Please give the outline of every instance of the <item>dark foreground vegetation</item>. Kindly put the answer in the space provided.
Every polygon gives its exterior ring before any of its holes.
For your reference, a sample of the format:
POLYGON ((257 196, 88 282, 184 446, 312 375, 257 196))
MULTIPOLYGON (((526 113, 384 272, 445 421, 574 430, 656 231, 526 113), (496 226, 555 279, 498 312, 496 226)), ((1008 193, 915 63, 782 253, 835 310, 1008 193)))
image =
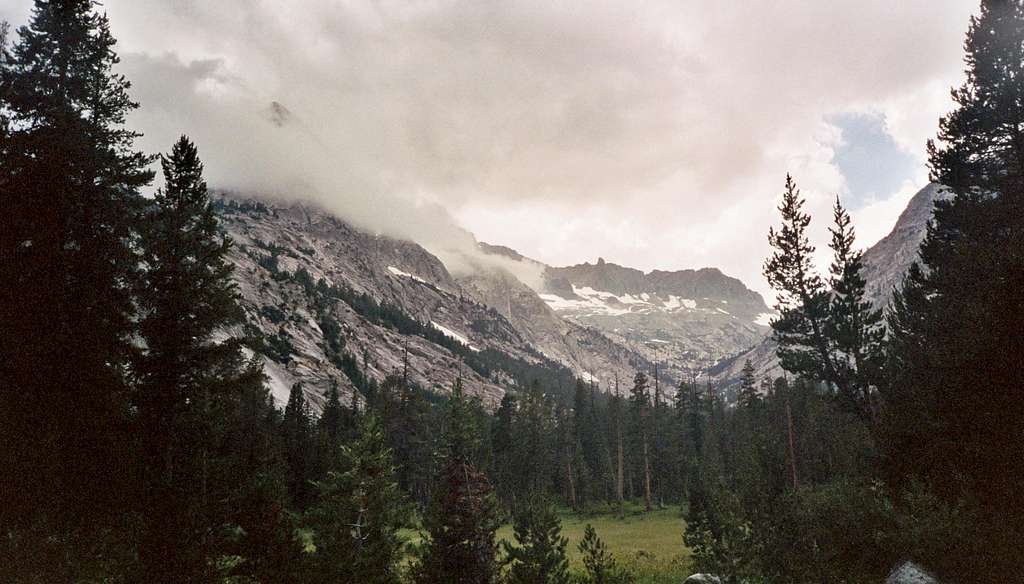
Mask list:
MULTIPOLYGON (((757 380, 748 367, 734 403, 727 403, 720 388, 693 380, 666 389, 655 370, 605 390, 583 384, 520 383, 492 413, 456 385, 443 400, 398 376, 370 383, 354 358, 343 368, 360 390, 350 398, 330 389, 317 416, 296 385, 283 412, 274 407, 251 349, 267 350, 268 340, 219 333, 243 328, 224 238, 205 185, 197 149, 185 136, 159 161, 166 181, 152 201, 138 194, 153 178, 151 157, 136 151, 124 117, 134 106, 117 65, 107 21, 90 0, 38 0, 30 24, 2 42, 0 57, 0 442, 0 582, 526 583, 629 582, 640 576, 625 557, 615 557, 590 526, 570 551, 554 504, 584 515, 599 508, 621 516, 634 504, 648 511, 679 504, 686 514, 685 540, 698 567, 731 582, 878 582, 898 560, 912 559, 954 582, 1008 582, 1020 576, 1024 535, 1024 372, 1024 71, 1024 8, 1019 1, 984 1, 966 40, 968 83, 954 93, 958 108, 941 121, 938 142, 929 146, 933 177, 952 193, 938 204, 919 258, 884 314, 867 304, 850 218, 836 201, 829 276, 815 274, 800 193, 788 178, 764 275, 780 295, 774 332, 786 377, 757 380), (512 539, 495 536, 504 522, 512 523, 512 539), (403 539, 417 527, 412 550, 403 539)), ((351 302, 416 334, 423 325, 372 302, 308 284, 326 302, 351 302)), ((328 325, 326 343, 344 345, 328 325)))

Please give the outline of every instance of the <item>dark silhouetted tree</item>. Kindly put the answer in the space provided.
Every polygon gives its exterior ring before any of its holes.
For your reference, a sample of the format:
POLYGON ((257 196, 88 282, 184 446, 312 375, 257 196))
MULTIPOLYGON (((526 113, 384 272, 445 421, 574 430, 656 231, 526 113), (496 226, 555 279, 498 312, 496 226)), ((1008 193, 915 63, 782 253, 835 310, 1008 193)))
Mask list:
POLYGON ((3 534, 0 552, 0 580, 24 571, 50 582, 95 578, 99 563, 109 565, 129 556, 123 546, 109 546, 111 533, 122 533, 130 502, 128 387, 124 379, 130 357, 134 310, 131 293, 139 262, 134 243, 136 219, 143 200, 137 190, 153 178, 146 168, 151 159, 133 149, 137 133, 124 128, 125 116, 137 106, 128 96, 129 82, 112 70, 118 61, 108 21, 89 0, 36 0, 29 25, 18 29, 18 39, 0 55, 0 201, 3 211, 0 247, 0 418, 0 491, 6 494, 0 515, 3 534))
POLYGON ((477 445, 471 407, 464 395, 460 381, 455 384, 447 407, 440 472, 436 480, 432 500, 424 516, 425 540, 419 550, 414 579, 419 584, 492 584, 498 576, 497 549, 495 534, 498 527, 497 502, 490 481, 469 460, 477 445))

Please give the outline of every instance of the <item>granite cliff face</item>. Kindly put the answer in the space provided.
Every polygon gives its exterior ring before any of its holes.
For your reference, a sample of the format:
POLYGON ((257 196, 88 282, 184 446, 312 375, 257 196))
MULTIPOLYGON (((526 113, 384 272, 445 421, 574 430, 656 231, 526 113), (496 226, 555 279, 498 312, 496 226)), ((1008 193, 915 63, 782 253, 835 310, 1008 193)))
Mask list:
POLYGON ((467 256, 463 273, 454 276, 440 259, 415 243, 367 233, 310 204, 282 203, 223 194, 218 203, 223 227, 236 244, 230 256, 246 316, 246 332, 263 340, 261 353, 274 397, 282 402, 293 384, 300 381, 314 405, 333 381, 348 395, 357 395, 356 386, 367 378, 379 382, 391 375, 404 375, 421 386, 445 394, 459 377, 469 392, 494 405, 505 391, 540 375, 550 383, 569 385, 573 376, 602 382, 631 375, 635 366, 648 367, 643 358, 597 332, 561 319, 530 288, 502 266, 467 256))
POLYGON ((546 267, 541 298, 561 316, 568 320, 600 331, 612 339, 629 347, 649 360, 662 363, 664 372, 676 379, 684 379, 696 374, 724 357, 748 347, 764 337, 771 314, 762 297, 738 280, 725 275, 715 268, 693 270, 644 272, 599 260, 594 264, 586 263, 568 267, 546 267))
POLYGON ((884 307, 892 297, 893 288, 899 285, 910 266, 918 257, 918 248, 926 235, 928 223, 931 219, 935 201, 941 198, 948 197, 949 193, 941 192, 941 185, 931 183, 915 194, 899 217, 892 231, 865 252, 863 258, 865 279, 867 283, 866 292, 870 300, 878 307, 884 307))

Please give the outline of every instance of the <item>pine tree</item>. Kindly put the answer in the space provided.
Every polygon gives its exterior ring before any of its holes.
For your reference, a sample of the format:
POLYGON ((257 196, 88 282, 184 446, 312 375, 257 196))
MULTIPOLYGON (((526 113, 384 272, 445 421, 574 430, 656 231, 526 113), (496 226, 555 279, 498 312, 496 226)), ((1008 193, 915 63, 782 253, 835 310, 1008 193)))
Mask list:
POLYGON ((636 372, 630 396, 630 401, 633 429, 633 434, 635 441, 634 460, 638 461, 640 465, 639 471, 643 478, 643 486, 645 509, 650 512, 652 505, 651 482, 650 447, 649 425, 650 417, 650 396, 647 376, 642 372, 636 372))
POLYGON ((660 507, 664 506, 666 493, 672 493, 667 488, 670 480, 671 466, 670 444, 667 425, 667 403, 662 392, 657 363, 654 369, 654 387, 653 400, 650 415, 650 442, 652 489, 660 507))
POLYGON ((305 392, 300 382, 292 386, 282 420, 281 431, 286 461, 288 468, 288 490, 293 504, 300 510, 304 510, 311 501, 312 497, 310 481, 313 477, 313 442, 311 413, 305 399, 305 392))
POLYGON ((703 396, 695 380, 689 383, 681 382, 677 392, 676 410, 679 421, 678 426, 681 434, 680 439, 683 445, 682 449, 687 460, 693 460, 703 451, 705 428, 705 420, 707 412, 703 396))
POLYGON ((748 358, 744 363, 741 374, 741 381, 737 399, 739 407, 747 409, 755 407, 759 400, 754 373, 754 367, 748 358))
POLYGON ((619 567, 614 557, 608 552, 607 547, 598 536, 595 529, 588 523, 585 527, 584 536, 578 545, 586 573, 585 584, 631 584, 634 579, 627 571, 619 567))
POLYGON ((324 404, 321 414, 316 423, 316 460, 314 475, 320 477, 331 471, 343 471, 340 447, 343 441, 349 439, 354 422, 350 413, 342 406, 337 381, 331 378, 329 388, 324 395, 324 404))
POLYGON ((131 351, 132 318, 131 285, 139 263, 133 243, 137 213, 142 201, 137 189, 151 181, 150 158, 134 150, 135 133, 123 127, 126 114, 136 107, 127 94, 129 83, 112 69, 118 62, 107 18, 95 12, 91 0, 36 0, 29 25, 21 28, 12 48, 3 45, 0 60, 0 200, 5 212, 0 237, 0 408, 0 468, 0 490, 6 494, 0 520, 4 533, 0 547, 0 578, 34 567, 26 558, 38 558, 39 576, 48 581, 86 580, 98 563, 123 556, 124 546, 109 547, 111 533, 122 533, 129 501, 128 466, 130 438, 125 373, 131 351))
POLYGON ((405 384, 402 389, 400 411, 401 434, 404 446, 402 450, 396 450, 396 463, 399 469, 399 485, 421 506, 425 506, 429 500, 429 486, 433 479, 434 419, 431 404, 428 402, 425 391, 405 384))
POLYGON ((834 211, 831 246, 833 253, 828 290, 813 266, 814 247, 810 244, 806 231, 811 219, 802 209, 804 201, 792 178, 788 175, 780 209, 783 224, 779 230, 769 229, 769 242, 775 250, 765 263, 764 273, 771 287, 779 292, 776 307, 780 316, 771 323, 781 366, 789 372, 824 383, 847 409, 856 414, 870 429, 876 421, 876 394, 879 381, 884 330, 881 323, 881 314, 864 298, 861 253, 854 249, 854 233, 849 216, 837 199, 834 211))
POLYGON ((432 500, 424 516, 425 542, 420 546, 417 563, 414 567, 414 579, 417 584, 492 584, 498 576, 496 533, 498 527, 497 506, 492 486, 486 476, 469 461, 477 441, 468 401, 463 394, 461 383, 457 381, 450 397, 446 414, 441 466, 435 485, 432 500))
POLYGON ((1020 424, 1024 411, 1019 389, 1024 385, 1020 357, 1024 348, 1024 226, 1024 146, 1019 129, 1024 125, 1024 85, 1024 4, 1018 0, 985 0, 970 25, 965 46, 967 81, 952 94, 957 107, 940 121, 938 141, 928 143, 932 179, 944 185, 952 198, 936 201, 933 219, 920 250, 921 266, 912 267, 890 310, 889 379, 885 393, 888 473, 891 481, 904 485, 912 478, 924 480, 935 493, 952 506, 975 500, 978 515, 975 528, 979 552, 967 562, 969 571, 951 578, 994 583, 1020 559, 1012 549, 1022 536, 1020 526, 1024 525, 1024 498, 1018 485, 1024 473, 1024 430, 1020 424))
POLYGON ((775 308, 780 314, 771 324, 778 347, 777 351, 782 367, 788 371, 832 384, 838 383, 832 358, 833 348, 826 334, 829 304, 829 295, 813 264, 814 247, 810 243, 807 230, 811 217, 803 211, 804 200, 791 176, 787 175, 784 194, 779 209, 782 219, 781 229, 770 228, 768 238, 774 252, 764 265, 764 274, 772 288, 779 292, 775 308))
POLYGON ((553 506, 545 500, 539 497, 534 499, 514 517, 513 527, 516 546, 503 541, 510 570, 507 579, 508 584, 568 584, 570 580, 568 572, 568 563, 565 551, 568 541, 561 533, 561 526, 553 506))
POLYGON ((336 381, 332 380, 328 390, 325 396, 325 404, 318 422, 322 432, 325 434, 329 444, 334 445, 339 444, 342 437, 344 412, 340 400, 340 395, 336 381))
POLYGON ((280 582, 284 584, 299 584, 296 567, 301 563, 302 552, 294 533, 293 515, 285 510, 288 497, 286 478, 287 470, 279 430, 280 416, 268 389, 261 383, 244 385, 238 408, 229 414, 223 443, 229 446, 230 461, 222 473, 236 480, 226 483, 233 491, 226 497, 231 511, 230 523, 238 528, 229 530, 237 536, 225 555, 245 558, 231 570, 231 575, 263 582, 280 582))
POLYGON ((609 425, 613 430, 609 437, 612 442, 612 448, 615 452, 615 498, 620 516, 624 513, 624 468, 625 464, 624 457, 624 418, 622 410, 622 399, 618 391, 618 383, 616 387, 609 406, 609 425))
POLYGON ((574 461, 573 460, 575 491, 578 501, 578 508, 582 509, 586 507, 588 496, 595 486, 592 482, 591 462, 595 453, 589 452, 596 449, 596 444, 592 442, 590 394, 582 380, 577 380, 574 392, 571 420, 574 461))
POLYGON ((517 408, 517 401, 514 394, 507 392, 503 397, 498 409, 495 414, 495 419, 492 428, 492 442, 495 453, 495 467, 494 480, 498 496, 506 506, 513 507, 515 503, 515 497, 519 490, 517 484, 517 475, 514 468, 514 459, 516 447, 516 443, 513 426, 517 408))
POLYGON ((402 502, 390 451, 387 447, 380 422, 371 414, 361 420, 360 436, 352 443, 342 448, 344 472, 329 471, 326 478, 316 483, 317 502, 306 514, 306 523, 313 530, 316 552, 312 561, 316 581, 358 584, 394 584, 399 582, 398 571, 402 545, 398 532, 407 522, 405 507, 402 502))
POLYGON ((590 474, 587 481, 592 499, 613 500, 613 469, 612 454, 606 439, 611 433, 608 424, 608 394, 600 394, 596 384, 591 384, 586 409, 586 416, 582 419, 581 445, 586 467, 590 474))
POLYGON ((547 493, 551 487, 553 477, 561 473, 557 467, 557 455, 555 443, 552 439, 555 434, 555 420, 552 402, 546 395, 538 382, 533 382, 525 394, 519 396, 519 414, 516 418, 515 431, 516 441, 515 468, 521 479, 524 491, 519 496, 526 498, 531 495, 547 493))
POLYGON ((259 366, 247 367, 241 352, 241 339, 233 338, 214 343, 212 334, 240 321, 242 316, 226 255, 232 243, 222 234, 213 211, 196 147, 184 136, 174 146, 170 155, 161 159, 165 182, 144 217, 141 236, 144 268, 137 300, 141 314, 139 333, 146 346, 135 363, 139 382, 134 401, 138 412, 137 435, 141 443, 144 476, 142 501, 143 532, 140 553, 144 580, 170 582, 204 580, 215 545, 213 532, 222 524, 228 511, 213 503, 221 487, 218 456, 225 419, 237 406, 243 386, 263 383, 259 366))
POLYGON ((580 509, 577 493, 577 473, 574 469, 578 470, 582 464, 579 456, 575 430, 572 426, 572 418, 563 405, 557 405, 555 412, 554 452, 557 460, 556 485, 560 486, 565 498, 566 503, 574 510, 580 509))
POLYGON ((854 248, 855 236, 850 217, 837 198, 834 207, 834 226, 830 228, 833 259, 830 268, 831 301, 825 335, 833 340, 836 354, 835 369, 837 377, 842 380, 837 386, 847 390, 838 396, 847 408, 873 428, 877 417, 877 387, 880 382, 885 332, 881 310, 873 308, 871 302, 865 299, 865 281, 862 275, 862 253, 854 248))

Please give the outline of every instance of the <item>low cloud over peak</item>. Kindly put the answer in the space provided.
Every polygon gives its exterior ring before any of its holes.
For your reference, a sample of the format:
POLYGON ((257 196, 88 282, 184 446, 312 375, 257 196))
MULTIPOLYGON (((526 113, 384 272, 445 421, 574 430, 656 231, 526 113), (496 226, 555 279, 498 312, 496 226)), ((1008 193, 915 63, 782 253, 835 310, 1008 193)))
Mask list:
MULTIPOLYGON (((885 176, 885 187, 863 211, 865 239, 881 237, 913 189, 925 185, 923 146, 948 104, 948 88, 961 79, 961 43, 971 5, 957 0, 723 3, 672 0, 649 2, 505 2, 449 1, 401 2, 314 0, 297 4, 280 0, 106 0, 105 5, 140 109, 130 121, 146 134, 142 144, 148 151, 165 151, 180 133, 189 133, 200 147, 212 185, 316 199, 365 227, 444 247, 452 242, 433 242, 456 221, 484 240, 507 245, 547 263, 565 265, 597 256, 646 270, 715 265, 765 293, 759 267, 767 252, 765 237, 786 172, 794 173, 808 197, 822 248, 830 200, 853 184, 874 188, 871 176, 847 176, 835 156, 848 139, 834 115, 863 113, 883 117, 889 138, 912 160, 906 177, 885 176)), ((23 23, 28 0, 12 0, 0 16, 23 23)))

